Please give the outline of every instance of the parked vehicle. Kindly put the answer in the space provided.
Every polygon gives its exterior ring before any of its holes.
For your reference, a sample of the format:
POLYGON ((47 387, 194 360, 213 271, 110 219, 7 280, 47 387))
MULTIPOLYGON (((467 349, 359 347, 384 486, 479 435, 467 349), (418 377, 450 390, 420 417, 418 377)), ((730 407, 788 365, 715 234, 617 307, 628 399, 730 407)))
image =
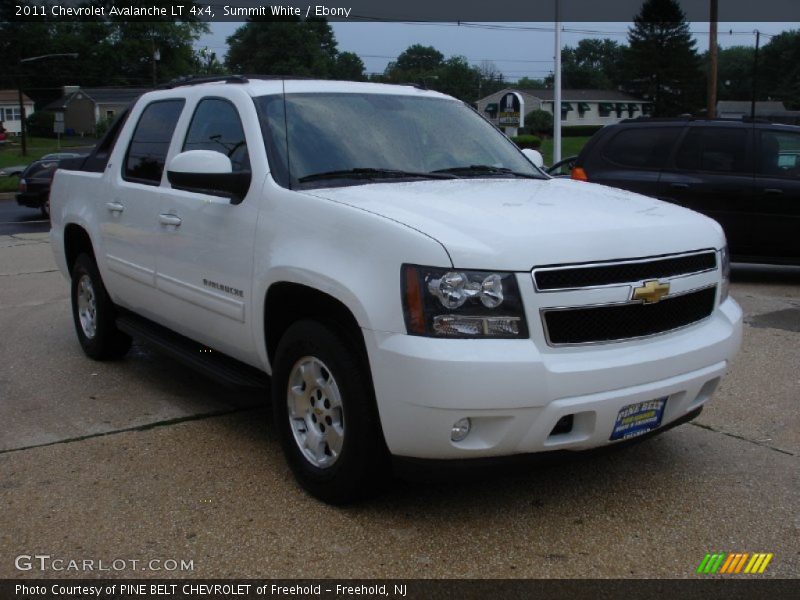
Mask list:
POLYGON ((7 167, 0 168, 0 177, 7 177, 20 176, 25 169, 26 169, 28 165, 16 165, 7 167))
POLYGON ((800 131, 800 127, 747 120, 656 119, 640 118, 605 127, 594 136, 581 151, 572 170, 572 177, 641 193, 695 210, 713 218, 721 224, 726 234, 733 261, 784 264, 800 264, 800 131))
POLYGON ((628 192, 545 176, 512 142, 462 102, 431 90, 367 83, 231 77, 147 93, 109 131, 90 157, 59 169, 53 182, 51 243, 58 266, 71 283, 73 316, 78 339, 88 357, 104 360, 125 355, 133 336, 145 338, 219 380, 257 384, 270 374, 275 429, 294 475, 310 493, 330 503, 346 502, 368 491, 390 468, 390 462, 497 460, 521 454, 597 448, 665 430, 697 416, 716 388, 740 342, 742 311, 728 293, 728 258, 721 227, 695 212, 628 192))
POLYGON ((78 158, 86 155, 82 154, 73 152, 58 152, 45 155, 39 160, 60 160, 67 159, 78 158))
POLYGON ((53 153, 45 156, 26 167, 18 174, 20 178, 16 200, 19 205, 32 208, 38 208, 46 219, 50 217, 50 188, 56 170, 66 161, 74 159, 84 159, 87 155, 75 153, 53 153))
POLYGON ((49 218, 49 198, 52 179, 59 164, 59 160, 38 160, 30 164, 20 175, 18 191, 16 198, 18 205, 27 207, 39 209, 45 218, 49 218))

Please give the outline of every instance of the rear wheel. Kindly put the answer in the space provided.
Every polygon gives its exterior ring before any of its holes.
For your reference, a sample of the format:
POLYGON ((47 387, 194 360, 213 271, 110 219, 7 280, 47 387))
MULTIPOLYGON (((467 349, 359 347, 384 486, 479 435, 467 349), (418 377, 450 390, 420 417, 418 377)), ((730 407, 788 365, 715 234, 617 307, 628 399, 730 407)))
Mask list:
POLYGON ((364 372, 365 366, 354 343, 346 335, 316 321, 304 320, 292 325, 283 336, 276 351, 272 385, 272 398, 275 423, 287 461, 299 483, 312 495, 331 504, 347 503, 367 494, 388 471, 385 447, 369 378, 364 372))
POLYGON ((73 317, 77 335, 84 352, 90 357, 96 360, 120 358, 126 354, 131 344, 131 338, 126 334, 118 330, 115 322, 116 310, 104 286, 94 259, 86 254, 80 254, 75 262, 72 271, 71 297, 73 317))
POLYGON ((50 218, 50 202, 49 196, 41 206, 40 209, 42 214, 45 218, 49 220, 50 218))

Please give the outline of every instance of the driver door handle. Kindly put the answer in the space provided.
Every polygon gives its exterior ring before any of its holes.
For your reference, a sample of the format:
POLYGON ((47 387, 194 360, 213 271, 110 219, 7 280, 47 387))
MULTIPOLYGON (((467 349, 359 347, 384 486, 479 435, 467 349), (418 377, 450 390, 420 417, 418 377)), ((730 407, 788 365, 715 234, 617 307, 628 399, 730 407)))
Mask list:
POLYGON ((107 202, 106 205, 109 211, 113 213, 120 213, 124 210, 124 206, 121 203, 117 202, 107 202))
POLYGON ((171 225, 177 227, 181 225, 182 221, 178 216, 171 214, 159 214, 159 220, 162 225, 171 225))
POLYGON ((690 184, 686 183, 675 182, 670 184, 670 187, 674 189, 688 189, 690 184))
POLYGON ((763 190, 764 194, 771 195, 779 195, 783 194, 783 190, 778 188, 766 188, 763 190))

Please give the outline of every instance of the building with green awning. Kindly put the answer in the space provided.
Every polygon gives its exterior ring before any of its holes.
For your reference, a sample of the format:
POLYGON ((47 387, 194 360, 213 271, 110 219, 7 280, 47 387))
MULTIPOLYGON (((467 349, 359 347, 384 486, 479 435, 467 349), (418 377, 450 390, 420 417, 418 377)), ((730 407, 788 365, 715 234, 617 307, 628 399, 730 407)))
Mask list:
MULTIPOLYGON (((644 100, 616 90, 580 89, 573 90, 563 89, 560 111, 563 126, 600 126, 616 123, 624 119, 637 117, 647 114, 648 103, 644 100)), ((517 133, 517 128, 507 128, 499 122, 499 104, 502 98, 510 92, 515 92, 522 97, 526 114, 534 110, 543 110, 553 114, 554 94, 552 89, 525 89, 507 88, 476 101, 477 110, 491 121, 513 135, 517 133)))

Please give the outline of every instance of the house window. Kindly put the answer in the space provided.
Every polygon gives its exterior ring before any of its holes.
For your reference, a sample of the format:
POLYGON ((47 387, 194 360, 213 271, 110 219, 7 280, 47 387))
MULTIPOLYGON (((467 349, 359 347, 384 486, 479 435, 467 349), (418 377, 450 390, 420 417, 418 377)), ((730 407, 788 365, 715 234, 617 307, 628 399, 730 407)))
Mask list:
POLYGON ((627 107, 629 115, 630 118, 634 118, 636 112, 640 110, 639 106, 635 103, 628 103, 627 107))
POLYGON ((585 113, 591 110, 590 105, 587 103, 580 102, 582 103, 578 103, 578 117, 582 119, 585 118, 585 113))
POLYGON ((562 121, 567 120, 568 114, 568 112, 572 111, 573 107, 571 103, 567 102, 562 102, 561 105, 561 119, 562 121))
POLYGON ((599 109, 599 117, 609 117, 613 108, 613 104, 609 103, 599 103, 598 107, 599 109))
POLYGON ((6 108, 0 108, 0 121, 19 121, 21 118, 20 108, 14 108, 8 107, 6 108))

